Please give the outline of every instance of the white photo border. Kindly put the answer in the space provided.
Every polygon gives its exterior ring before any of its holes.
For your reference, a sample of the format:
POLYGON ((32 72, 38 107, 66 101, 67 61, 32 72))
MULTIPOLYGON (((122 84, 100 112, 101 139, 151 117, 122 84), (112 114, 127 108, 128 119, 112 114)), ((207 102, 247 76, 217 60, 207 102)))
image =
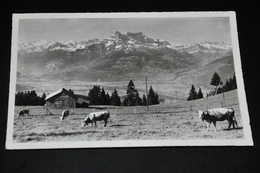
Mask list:
POLYGON ((11 51, 11 64, 10 77, 9 100, 7 126, 6 141, 6 149, 10 150, 17 149, 38 149, 73 148, 92 148, 129 147, 158 147, 189 146, 252 146, 253 144, 248 110, 244 86, 241 64, 241 59, 239 49, 238 37, 236 19, 236 14, 232 11, 228 11, 226 12, 165 12, 159 13, 155 12, 145 13, 59 13, 19 14, 13 14, 12 44, 11 51), (13 117, 15 98, 16 77, 17 61, 19 20, 24 19, 48 19, 71 18, 164 18, 166 17, 172 18, 179 17, 188 18, 197 17, 229 17, 230 21, 231 34, 233 53, 233 57, 237 57, 234 61, 238 89, 239 103, 243 125, 244 137, 243 139, 222 140, 213 139, 215 140, 202 140, 204 139, 196 140, 135 140, 109 141, 95 141, 73 142, 46 142, 24 143, 13 143, 13 131, 14 115, 13 117))

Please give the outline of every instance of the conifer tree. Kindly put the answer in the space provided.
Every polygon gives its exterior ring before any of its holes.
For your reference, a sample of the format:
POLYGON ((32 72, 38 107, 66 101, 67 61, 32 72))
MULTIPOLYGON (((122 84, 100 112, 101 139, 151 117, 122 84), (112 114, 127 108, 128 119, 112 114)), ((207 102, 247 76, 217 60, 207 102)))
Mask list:
POLYGON ((158 94, 154 92, 153 88, 152 87, 151 85, 148 93, 148 97, 147 100, 149 105, 158 104, 159 104, 159 101, 158 94))
POLYGON ((142 104, 142 100, 139 96, 138 99, 138 105, 142 106, 143 102, 142 104))
POLYGON ((138 92, 135 88, 135 86, 132 80, 130 80, 128 85, 127 87, 127 91, 125 99, 124 98, 123 105, 126 106, 134 106, 138 105, 139 96, 138 92))
POLYGON ((190 93, 189 91, 189 97, 188 95, 187 101, 193 100, 197 99, 198 96, 194 86, 193 84, 191 87, 190 93))
POLYGON ((97 104, 102 105, 106 105, 107 103, 107 96, 106 96, 104 88, 102 88, 100 96, 100 102, 97 104))
POLYGON ((111 105, 111 99, 109 94, 107 92, 106 98, 106 102, 107 100, 106 105, 111 105))
POLYGON ((37 92, 36 94, 35 90, 31 90, 33 91, 21 92, 19 92, 15 94, 15 105, 18 106, 25 106, 29 105, 33 106, 40 105, 44 105, 45 103, 45 96, 46 98, 45 92, 42 97, 37 96, 37 92))
POLYGON ((201 90, 201 88, 199 88, 198 95, 198 99, 203 98, 203 94, 201 90))
POLYGON ((46 94, 44 92, 40 99, 40 105, 44 105, 46 101, 45 102, 46 94))
POLYGON ((115 88, 114 91, 111 96, 111 105, 120 106, 121 106, 121 102, 120 98, 118 94, 118 92, 115 88))
POLYGON ((143 94, 142 103, 143 106, 146 106, 147 104, 147 100, 145 94, 143 94))
POLYGON ((232 89, 237 89, 237 85, 235 72, 233 75, 232 82, 232 89))
POLYGON ((214 85, 216 87, 221 84, 220 81, 221 83, 221 79, 218 73, 216 71, 213 75, 211 80, 210 85, 214 85))
POLYGON ((101 95, 100 86, 94 85, 92 89, 91 88, 88 94, 88 95, 90 98, 90 103, 88 104, 92 105, 96 105, 101 104, 101 95))

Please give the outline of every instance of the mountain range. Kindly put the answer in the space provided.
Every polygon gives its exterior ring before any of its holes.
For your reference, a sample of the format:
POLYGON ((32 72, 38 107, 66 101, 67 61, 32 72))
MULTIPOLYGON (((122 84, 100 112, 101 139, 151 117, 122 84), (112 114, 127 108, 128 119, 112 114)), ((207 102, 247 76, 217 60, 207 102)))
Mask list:
POLYGON ((148 37, 143 32, 135 32, 137 33, 127 32, 122 33, 117 30, 113 35, 108 38, 101 40, 97 38, 85 41, 71 41, 67 42, 49 41, 31 42, 18 44, 17 70, 19 74, 18 78, 24 75, 43 80, 53 80, 58 79, 62 80, 111 81, 129 80, 130 79, 137 80, 142 79, 146 76, 153 78, 163 78, 164 81, 174 80, 185 83, 189 81, 195 84, 211 78, 212 74, 216 71, 225 78, 232 76, 234 72, 232 48, 230 44, 221 42, 211 42, 207 41, 185 44, 186 45, 173 44, 161 39, 155 39, 148 37))

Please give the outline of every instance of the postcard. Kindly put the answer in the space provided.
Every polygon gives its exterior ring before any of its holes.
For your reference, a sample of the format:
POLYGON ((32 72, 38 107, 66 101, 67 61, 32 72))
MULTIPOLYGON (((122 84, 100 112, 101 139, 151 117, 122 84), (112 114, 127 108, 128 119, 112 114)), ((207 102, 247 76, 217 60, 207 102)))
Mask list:
POLYGON ((57 13, 13 14, 9 103, 6 142, 6 149, 10 150, 21 149, 83 148, 138 147, 215 146, 252 146, 253 143, 242 73, 235 11, 226 12, 188 12, 112 13, 57 13))

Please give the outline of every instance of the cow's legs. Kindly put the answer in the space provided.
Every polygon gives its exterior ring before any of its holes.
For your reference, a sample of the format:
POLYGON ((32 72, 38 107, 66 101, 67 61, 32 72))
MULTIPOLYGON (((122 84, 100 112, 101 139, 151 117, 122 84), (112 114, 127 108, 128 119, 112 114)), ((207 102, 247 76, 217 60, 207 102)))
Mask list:
POLYGON ((216 125, 216 121, 213 121, 213 123, 215 131, 217 131, 216 125))
POLYGON ((96 120, 93 120, 95 125, 95 127, 97 127, 96 120))
POLYGON ((228 131, 233 123, 233 129, 234 127, 234 121, 230 120, 232 121, 229 121, 229 122, 228 131))
POLYGON ((106 127, 107 121, 106 119, 105 122, 104 127, 106 127))
POLYGON ((235 128, 235 124, 238 129, 238 125, 235 117, 233 117, 233 128, 235 128))
POLYGON ((209 131, 210 123, 207 122, 207 131, 209 131))

